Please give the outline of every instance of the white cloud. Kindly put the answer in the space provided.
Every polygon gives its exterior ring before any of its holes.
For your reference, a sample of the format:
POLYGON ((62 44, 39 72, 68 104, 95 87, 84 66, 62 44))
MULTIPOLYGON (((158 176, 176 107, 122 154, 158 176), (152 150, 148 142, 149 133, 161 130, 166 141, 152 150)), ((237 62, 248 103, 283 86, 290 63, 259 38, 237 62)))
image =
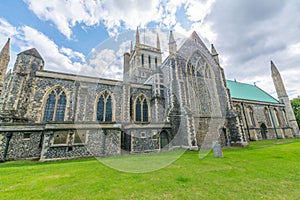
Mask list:
POLYGON ((17 31, 15 27, 14 27, 4 19, 2 18, 0 18, 0 40, 1 44, 3 44, 4 46, 4 44, 7 40, 8 38, 12 37, 17 34, 17 31))
MULTIPOLYGON (((117 35, 121 30, 128 29, 135 30, 136 26, 146 27, 152 21, 160 28, 173 29, 175 37, 179 33, 189 36, 194 29, 199 34, 207 45, 214 43, 220 55, 221 64, 225 69, 226 76, 231 79, 236 78, 241 81, 256 82, 269 92, 275 92, 271 83, 269 60, 274 59, 283 75, 290 77, 284 81, 289 91, 300 93, 295 84, 290 80, 296 80, 300 73, 297 69, 300 60, 299 19, 299 4, 293 1, 273 1, 267 0, 263 1, 255 0, 251 1, 225 0, 161 0, 146 1, 134 0, 129 1, 115 0, 74 0, 70 1, 64 0, 24 0, 32 11, 41 19, 53 23, 61 33, 70 39, 77 37, 71 34, 73 28, 77 23, 83 27, 99 25, 104 25, 111 36, 117 35), (177 19, 179 11, 186 18, 182 21, 177 19), (287 74, 288 70, 294 71, 287 74)), ((86 58, 81 53, 65 47, 59 47, 45 35, 25 26, 17 29, 24 34, 14 36, 21 41, 20 46, 27 48, 29 43, 38 49, 44 57, 48 67, 55 70, 64 65, 65 69, 73 72, 84 67, 94 75, 99 68, 89 68, 81 64, 86 58), (45 38, 45 45, 40 43, 45 38), (36 36, 40 40, 37 40, 32 36, 36 36)), ((11 26, 0 19, 0 39, 16 34, 16 28, 11 26), (1 33, 5 31, 6 35, 1 33)), ((102 65, 105 60, 105 55, 117 61, 124 50, 100 54, 98 60, 92 61, 102 65)), ((168 47, 163 41, 168 41, 168 34, 160 34, 161 47, 166 56, 168 47)), ((110 70, 120 74, 120 70, 117 64, 110 64, 110 70)), ((121 47, 125 50, 126 43, 121 47)))
POLYGON ((60 71, 76 72, 78 69, 75 68, 73 64, 72 58, 75 58, 81 62, 84 62, 84 57, 81 53, 73 51, 64 47, 60 48, 50 39, 42 33, 28 26, 23 26, 19 28, 20 32, 20 38, 23 43, 20 47, 22 51, 31 48, 36 48, 39 52, 45 61, 45 68, 50 70, 60 71))
POLYGON ((109 31, 110 35, 115 35, 123 23, 125 27, 133 29, 138 26, 143 26, 151 21, 159 21, 159 0, 145 1, 134 0, 130 1, 114 0, 110 1, 106 0, 105 1, 97 0, 92 1, 88 0, 74 0, 70 1, 54 0, 43 1, 35 0, 25 0, 29 7, 40 19, 52 21, 57 27, 60 32, 70 39, 72 35, 72 29, 77 23, 81 23, 87 26, 97 25, 101 22, 106 26, 109 31))

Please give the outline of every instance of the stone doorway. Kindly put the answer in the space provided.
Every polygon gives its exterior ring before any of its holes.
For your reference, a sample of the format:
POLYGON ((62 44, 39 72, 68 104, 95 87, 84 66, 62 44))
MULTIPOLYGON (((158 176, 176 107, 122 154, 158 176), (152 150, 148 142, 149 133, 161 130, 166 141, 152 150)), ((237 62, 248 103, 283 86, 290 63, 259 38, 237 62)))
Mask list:
POLYGON ((260 127, 260 129, 262 140, 266 140, 267 138, 267 128, 265 124, 263 122, 260 127))
POLYGON ((226 128, 224 127, 219 129, 220 137, 221 146, 225 146, 229 145, 228 142, 228 138, 226 130, 226 128))
POLYGON ((169 139, 167 131, 162 131, 160 134, 160 149, 168 149, 169 143, 169 139))

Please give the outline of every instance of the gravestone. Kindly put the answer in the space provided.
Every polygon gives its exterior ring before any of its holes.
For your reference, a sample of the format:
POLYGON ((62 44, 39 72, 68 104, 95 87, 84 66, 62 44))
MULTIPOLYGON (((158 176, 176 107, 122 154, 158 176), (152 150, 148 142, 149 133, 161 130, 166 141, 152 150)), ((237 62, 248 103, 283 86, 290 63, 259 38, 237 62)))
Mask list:
POLYGON ((217 142, 213 142, 213 148, 214 156, 218 158, 223 158, 224 157, 222 152, 221 145, 217 142))

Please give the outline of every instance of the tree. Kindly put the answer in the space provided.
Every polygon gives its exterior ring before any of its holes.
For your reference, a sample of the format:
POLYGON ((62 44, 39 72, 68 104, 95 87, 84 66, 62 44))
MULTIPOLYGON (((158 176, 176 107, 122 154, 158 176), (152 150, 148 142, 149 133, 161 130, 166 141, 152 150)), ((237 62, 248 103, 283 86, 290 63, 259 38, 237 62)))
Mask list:
POLYGON ((299 127, 300 127, 300 96, 297 98, 295 98, 291 100, 291 104, 296 117, 297 122, 299 127))

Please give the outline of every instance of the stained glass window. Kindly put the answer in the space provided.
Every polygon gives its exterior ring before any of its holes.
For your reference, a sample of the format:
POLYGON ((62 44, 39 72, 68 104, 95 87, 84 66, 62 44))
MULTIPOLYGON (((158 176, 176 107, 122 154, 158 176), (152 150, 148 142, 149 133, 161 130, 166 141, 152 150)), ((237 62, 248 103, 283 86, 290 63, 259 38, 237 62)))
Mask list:
POLYGON ((141 118, 141 103, 139 99, 137 99, 136 104, 136 120, 137 122, 141 122, 142 121, 141 118))
POLYGON ((143 121, 146 122, 148 121, 148 107, 147 102, 144 98, 143 105, 143 121))
POLYGON ((64 121, 65 112, 66 106, 66 96, 62 89, 61 88, 57 88, 52 91, 51 92, 48 97, 46 103, 44 113, 43 121, 47 122, 48 121, 64 121))
POLYGON ((54 91, 52 91, 49 96, 46 103, 44 114, 44 120, 42 121, 52 121, 53 119, 54 112, 56 100, 54 91))
POLYGON ((104 99, 103 95, 101 95, 98 101, 97 112, 97 121, 101 121, 100 122, 104 121, 104 99))
POLYGON ((111 96, 108 96, 106 103, 106 110, 105 121, 112 121, 112 101, 111 96))
POLYGON ((62 93, 59 97, 59 98, 56 109, 56 114, 55 121, 64 121, 65 110, 66 106, 66 96, 64 92, 62 92, 62 93))
POLYGON ((98 100, 97 107, 97 121, 101 122, 105 122, 112 121, 113 114, 112 99, 111 95, 107 92, 109 91, 104 91, 101 95, 98 100))
POLYGON ((148 103, 145 96, 143 95, 141 95, 137 97, 135 104, 135 121, 138 122, 148 122, 149 120, 148 113, 149 115, 148 107, 148 103))

